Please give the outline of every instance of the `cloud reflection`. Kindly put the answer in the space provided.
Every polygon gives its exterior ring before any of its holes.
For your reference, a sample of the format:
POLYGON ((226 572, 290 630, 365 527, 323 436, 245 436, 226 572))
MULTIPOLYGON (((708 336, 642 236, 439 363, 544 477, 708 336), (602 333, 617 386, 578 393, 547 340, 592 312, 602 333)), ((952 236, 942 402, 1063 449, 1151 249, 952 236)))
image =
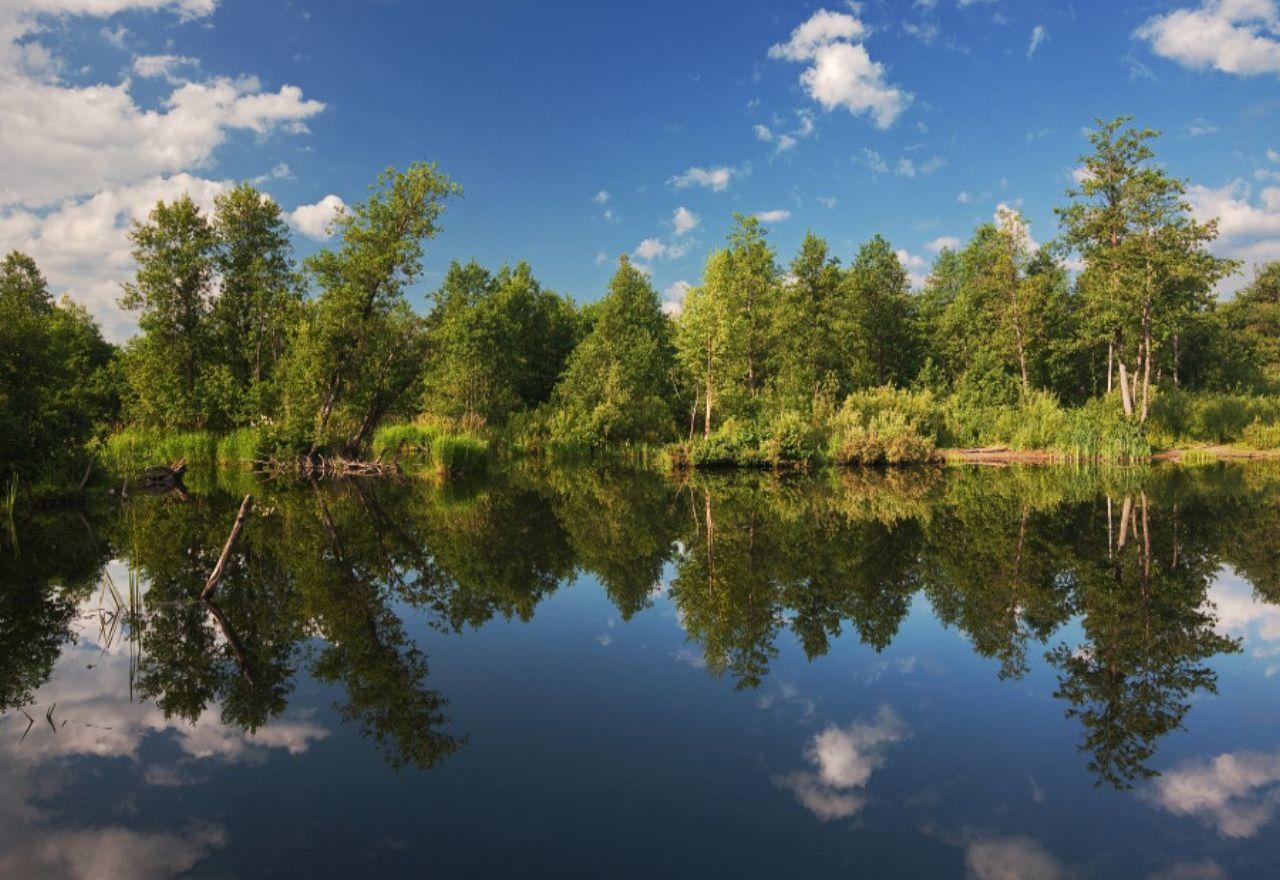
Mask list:
POLYGON ((814 735, 805 749, 804 758, 814 769, 810 771, 800 771, 775 777, 775 784, 792 792, 803 806, 824 822, 852 817, 863 809, 869 800, 865 791, 873 772, 884 764, 888 746, 901 741, 909 735, 909 728, 889 705, 879 707, 872 721, 856 722, 844 727, 831 725, 814 735))
POLYGON ((1280 800, 1280 749, 1272 753, 1243 751, 1222 754, 1206 761, 1187 762, 1163 774, 1145 795, 1149 801, 1177 816, 1194 817, 1216 829, 1221 836, 1238 839, 1250 838, 1273 820, 1276 807, 1280 800))

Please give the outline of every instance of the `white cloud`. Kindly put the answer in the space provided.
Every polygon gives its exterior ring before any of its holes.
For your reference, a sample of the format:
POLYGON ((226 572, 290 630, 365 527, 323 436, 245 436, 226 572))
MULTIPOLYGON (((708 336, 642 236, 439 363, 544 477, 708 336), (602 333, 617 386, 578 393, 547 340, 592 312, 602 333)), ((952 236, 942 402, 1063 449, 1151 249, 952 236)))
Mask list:
POLYGON ((1202 119, 1198 118, 1188 125, 1187 130, 1188 134, 1192 137, 1198 137, 1213 134, 1219 132, 1219 127, 1202 119))
POLYGON ((869 148, 862 148, 862 160, 873 173, 878 174, 882 174, 887 173, 889 169, 887 164, 876 150, 869 148))
POLYGON ((183 67, 192 67, 200 65, 198 59, 186 56, 167 54, 158 55, 142 55, 133 58, 132 69, 135 75, 144 78, 150 78, 161 77, 172 80, 176 69, 183 67))
POLYGON ((686 234, 696 228, 700 222, 700 217, 685 207, 680 205, 674 212, 672 218, 672 225, 676 236, 681 236, 686 234))
POLYGON ((1269 161, 1275 163, 1280 163, 1280 152, 1270 148, 1266 151, 1266 155, 1269 161))
POLYGON ((1039 47, 1048 37, 1048 33, 1044 26, 1037 24, 1032 30, 1027 51, 1027 57, 1031 58, 1039 47))
MULTIPOLYGON (((224 183, 193 175, 213 165, 216 152, 234 132, 245 132, 261 137, 277 132, 299 132, 325 106, 289 84, 269 91, 253 76, 211 76, 192 82, 172 78, 177 67, 195 68, 198 61, 178 54, 140 56, 132 61, 135 77, 170 77, 169 88, 153 106, 137 102, 130 79, 73 86, 57 77, 65 60, 54 56, 38 39, 51 20, 70 17, 104 18, 119 12, 164 12, 185 20, 203 18, 214 12, 217 0, 9 0, 0 4, 0 118, 14 123, 0 127, 0 252, 15 248, 29 251, 40 263, 56 293, 66 291, 89 307, 113 339, 128 331, 134 323, 115 306, 119 285, 132 269, 125 233, 131 220, 144 218, 157 198, 171 199, 188 190, 204 206, 224 183)), ((105 31, 105 37, 123 46, 128 32, 120 27, 105 31)))
POLYGON ((774 777, 775 784, 792 792, 803 806, 824 822, 852 817, 867 804, 866 788, 874 771, 885 764, 887 748, 910 735, 907 726, 890 706, 883 705, 870 722, 856 722, 845 727, 831 725, 814 735, 805 749, 804 756, 813 769, 774 777))
POLYGON ((756 212, 754 216, 763 223, 770 224, 784 222, 791 218, 791 211, 783 209, 774 209, 770 210, 756 212))
POLYGON ((1196 184, 1188 188, 1188 197, 1196 217, 1202 221, 1219 218, 1219 237, 1212 247, 1217 254, 1243 260, 1245 272, 1227 281, 1224 289, 1232 289, 1248 277, 1250 268, 1280 258, 1280 186, 1262 188, 1255 203, 1249 184, 1240 179, 1235 179, 1219 189, 1196 184))
POLYGON ((335 216, 346 209, 346 205, 338 195, 329 194, 316 203, 300 205, 286 215, 288 223, 301 234, 318 241, 326 240, 331 237, 330 226, 335 216))
POLYGON ((922 286, 927 277, 928 263, 925 258, 917 254, 913 254, 903 249, 899 249, 895 253, 907 273, 911 286, 917 288, 922 286))
POLYGON ((916 177, 916 171, 915 166, 912 160, 908 158, 900 158, 896 164, 895 169, 895 173, 900 176, 911 178, 916 177))
POLYGON ((671 178, 668 182, 676 188, 681 189, 692 187, 701 187, 709 189, 715 192, 720 192, 726 189, 735 173, 734 169, 724 166, 719 166, 707 169, 702 167, 694 166, 682 173, 671 178))
POLYGON ((819 196, 814 200, 828 209, 834 209, 838 203, 836 197, 824 196, 819 196))
POLYGON ((1035 841, 1024 837, 1011 837, 979 840, 967 844, 965 857, 968 874, 976 880, 1059 880, 1066 877, 1066 872, 1060 864, 1035 841))
POLYGON ((1211 68, 1222 72, 1244 76, 1280 72, 1280 17, 1275 0, 1203 0, 1198 7, 1179 9, 1150 18, 1135 31, 1135 36, 1149 43, 1153 52, 1189 68, 1200 70, 1211 68))
POLYGON ((685 298, 692 285, 684 280, 678 280, 667 286, 662 292, 661 296, 662 300, 661 307, 663 312, 674 317, 678 316, 682 311, 685 298))
POLYGON ((646 238, 634 249, 634 255, 639 259, 646 261, 650 261, 665 256, 667 252, 667 247, 662 241, 656 238, 646 238))
POLYGON ((602 189, 597 192, 593 198, 594 202, 599 205, 604 205, 608 203, 611 197, 608 191, 602 189))
POLYGON ((293 179, 294 176, 290 167, 287 163, 277 163, 266 174, 258 175, 252 179, 252 183, 257 186, 272 180, 286 180, 293 179))
POLYGON ((927 250, 934 253, 938 253, 945 249, 958 249, 961 243, 959 238, 952 236, 940 236, 926 243, 923 247, 927 250))
POLYGON ((594 262, 596 266, 602 266, 609 262, 609 257, 607 253, 603 251, 601 251, 596 254, 594 262))
POLYGON ((1222 836, 1235 839, 1251 838, 1273 820, 1276 805, 1280 800, 1280 751, 1269 753, 1242 751, 1221 754, 1207 761, 1189 761, 1163 773, 1143 795, 1149 802, 1177 816, 1193 817, 1216 829, 1222 836))
POLYGON ((794 29, 788 41, 770 47, 769 57, 807 64, 799 80, 809 96, 829 111, 841 106, 855 115, 869 115, 880 129, 888 129, 912 101, 912 95, 887 81, 884 64, 873 61, 860 41, 868 34, 867 28, 854 15, 822 9, 794 29))
POLYGON ((961 204, 969 204, 972 200, 972 196, 967 190, 961 190, 957 195, 957 202, 961 204))
POLYGON ((185 173, 126 186, 105 188, 84 200, 67 200, 53 208, 39 213, 19 208, 0 213, 0 250, 19 249, 33 256, 56 289, 66 290, 101 320, 107 337, 120 340, 132 330, 134 320, 116 306, 120 282, 129 276, 133 265, 126 233, 134 220, 144 220, 158 200, 171 201, 187 192, 205 211, 211 209, 214 195, 226 188, 227 182, 205 180, 185 173))

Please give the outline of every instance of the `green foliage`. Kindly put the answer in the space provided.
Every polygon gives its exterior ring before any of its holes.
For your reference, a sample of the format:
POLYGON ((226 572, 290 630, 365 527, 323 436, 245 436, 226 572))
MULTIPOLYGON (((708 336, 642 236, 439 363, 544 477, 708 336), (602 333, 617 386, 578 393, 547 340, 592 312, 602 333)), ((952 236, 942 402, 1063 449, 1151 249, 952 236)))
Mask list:
POLYGON ((100 460, 108 471, 119 477, 135 477, 148 466, 167 465, 185 459, 189 470, 210 473, 217 469, 219 458, 219 436, 209 431, 190 431, 186 432, 151 428, 129 428, 108 436, 100 449, 100 460))
POLYGON ((1218 392, 1190 392, 1167 388, 1155 396, 1147 431, 1156 446, 1175 446, 1188 443, 1231 443, 1243 440, 1246 429, 1255 424, 1270 425, 1280 421, 1280 399, 1272 396, 1218 392))
POLYGON ((669 440, 675 430, 670 398, 672 385, 673 353, 669 320, 661 311, 658 296, 644 276, 623 258, 610 284, 609 291, 595 311, 592 329, 571 354, 551 404, 556 413, 547 422, 552 441, 591 448, 615 444, 642 443, 669 440))
POLYGON ((1275 421, 1268 423, 1254 419, 1242 432, 1240 440, 1244 445, 1261 450, 1275 450, 1280 449, 1280 422, 1275 421))
POLYGON ((397 462, 409 472, 431 473, 441 476, 454 476, 480 474, 488 468, 490 444, 488 440, 473 433, 454 431, 442 424, 420 420, 413 423, 395 423, 381 426, 374 435, 371 445, 372 452, 379 459, 397 462))
POLYGON ((921 423, 914 414, 891 406, 866 406, 867 400, 851 404, 848 399, 834 419, 829 445, 829 460, 841 465, 863 465, 923 463, 931 459, 934 451, 934 441, 932 437, 922 433, 921 423))
POLYGON ((65 299, 56 304, 34 260, 15 251, 0 261, 0 480, 16 475, 37 495, 58 493, 77 486, 89 458, 85 446, 102 434, 118 412, 113 347, 104 341, 97 326, 85 309, 65 299))
POLYGON ((424 343, 422 321, 405 302, 405 289, 420 275, 424 241, 437 235, 445 200, 460 193, 459 187, 433 165, 417 163, 400 173, 390 168, 379 176, 377 187, 366 201, 338 215, 333 224, 341 245, 312 256, 305 265, 320 293, 309 303, 285 362, 283 439, 312 454, 323 447, 334 447, 353 455, 363 450, 382 419, 410 409, 420 380, 424 343))

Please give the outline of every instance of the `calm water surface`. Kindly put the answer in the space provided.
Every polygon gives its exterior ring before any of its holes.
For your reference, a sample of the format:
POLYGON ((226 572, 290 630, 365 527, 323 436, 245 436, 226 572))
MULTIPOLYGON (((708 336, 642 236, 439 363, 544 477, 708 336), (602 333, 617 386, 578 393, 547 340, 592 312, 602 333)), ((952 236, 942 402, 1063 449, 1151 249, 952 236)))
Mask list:
POLYGON ((0 877, 105 878, 353 876, 514 877, 792 876, 880 878, 1277 878, 1280 866, 1280 470, 1257 465, 1095 472, 1008 468, 803 477, 701 477, 682 485, 650 474, 524 470, 465 487, 359 482, 315 487, 192 483, 190 495, 104 501, 89 511, 39 513, 0 533, 0 877), (246 491, 258 499, 212 607, 197 600, 246 491))

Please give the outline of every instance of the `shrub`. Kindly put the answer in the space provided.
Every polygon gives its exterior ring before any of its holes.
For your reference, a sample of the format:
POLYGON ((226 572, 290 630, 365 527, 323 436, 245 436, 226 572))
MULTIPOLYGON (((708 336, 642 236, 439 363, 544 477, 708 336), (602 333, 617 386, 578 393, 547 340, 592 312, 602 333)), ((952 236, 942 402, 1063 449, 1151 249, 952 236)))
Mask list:
POLYGON ((1255 418, 1242 432, 1241 441, 1245 444, 1255 449, 1264 450, 1280 449, 1280 422, 1273 422, 1267 423, 1255 418))
POLYGON ((935 444, 932 437, 922 433, 910 415, 898 409, 879 409, 867 417, 864 401, 847 402, 833 421, 832 432, 828 444, 828 454, 831 460, 840 465, 899 464, 925 462, 932 456, 935 444))
POLYGON ((437 472, 443 475, 479 474, 487 470, 489 445, 488 441, 472 435, 459 434, 455 435, 441 434, 435 438, 432 444, 432 458, 437 472))
POLYGON ((774 417, 767 428, 765 440, 760 444, 760 458, 776 466, 785 463, 795 463, 806 464, 817 458, 819 450, 817 432, 807 419, 796 410, 784 410, 774 417))

